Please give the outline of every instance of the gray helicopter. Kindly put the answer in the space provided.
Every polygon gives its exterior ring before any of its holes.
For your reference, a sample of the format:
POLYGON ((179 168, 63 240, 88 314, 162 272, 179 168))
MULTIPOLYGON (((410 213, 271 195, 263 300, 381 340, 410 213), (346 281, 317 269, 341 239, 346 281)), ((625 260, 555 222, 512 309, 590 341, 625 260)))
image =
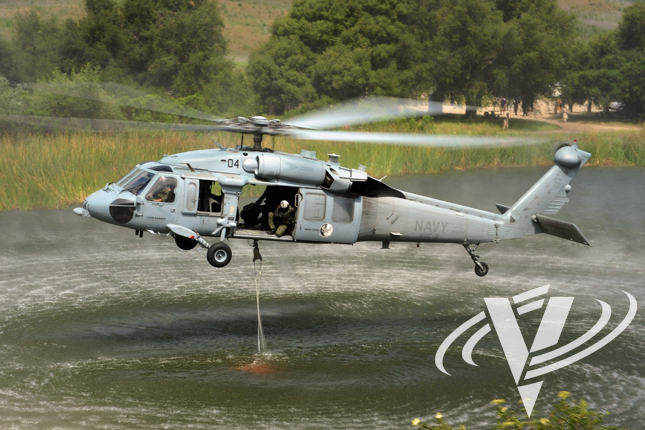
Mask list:
MULTIPOLYGON (((351 244, 362 241, 381 242, 384 249, 394 242, 454 243, 462 245, 474 263, 474 272, 484 277, 490 269, 475 253, 480 244, 544 233, 586 245, 588 241, 576 225, 552 218, 568 200, 571 189, 569 183, 592 155, 573 144, 563 143, 556 148, 553 167, 511 206, 496 205, 499 213, 493 213, 399 190, 367 174, 364 166, 354 169, 341 166, 339 156, 331 153, 326 160, 320 160, 314 151, 303 150, 298 154, 281 153, 262 146, 263 136, 286 136, 306 140, 328 140, 432 146, 472 146, 535 143, 519 138, 482 138, 394 133, 371 133, 326 130, 393 117, 427 115, 441 110, 441 104, 427 104, 423 110, 409 108, 409 102, 396 99, 369 98, 284 121, 259 116, 222 120, 183 110, 178 114, 217 122, 213 125, 138 123, 115 121, 56 119, 58 126, 101 129, 107 125, 112 129, 154 128, 202 131, 224 131, 242 134, 242 143, 236 147, 199 150, 165 156, 158 161, 141 163, 123 177, 90 195, 73 213, 135 230, 141 238, 145 232, 173 237, 178 247, 186 251, 200 246, 207 249, 207 260, 214 267, 222 268, 231 262, 232 251, 226 241, 230 239, 253 239, 256 249, 260 240, 290 242, 351 244), (293 217, 279 237, 269 221, 281 205, 293 208, 293 217), (265 193, 255 202, 240 208, 243 188, 264 185, 265 193), (244 135, 252 135, 253 146, 243 145, 244 135), (213 244, 206 241, 207 236, 217 238, 213 244)), ((21 116, 8 119, 34 124, 50 123, 53 119, 21 116)))

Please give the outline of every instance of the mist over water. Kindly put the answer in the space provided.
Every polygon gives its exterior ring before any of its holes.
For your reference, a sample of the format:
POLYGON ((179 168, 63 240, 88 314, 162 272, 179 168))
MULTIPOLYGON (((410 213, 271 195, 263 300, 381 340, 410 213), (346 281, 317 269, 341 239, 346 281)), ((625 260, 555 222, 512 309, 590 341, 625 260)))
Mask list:
MULTIPOLYGON (((642 305, 645 301, 645 172, 641 169, 583 169, 572 182, 571 200, 556 217, 577 224, 592 244, 590 248, 544 235, 479 247, 478 253, 491 269, 485 278, 476 277, 468 254, 459 245, 393 244, 391 250, 380 250, 381 244, 327 245, 259 243, 262 254, 261 313, 268 350, 257 355, 257 321, 252 247, 245 241, 231 241, 233 260, 224 270, 210 267, 202 250, 180 251, 172 239, 147 234, 140 240, 132 231, 74 215, 70 210, 1 213, 0 221, 0 427, 24 429, 55 428, 129 429, 188 428, 409 428, 412 417, 429 420, 440 411, 450 425, 466 424, 469 429, 489 428, 496 411, 489 401, 504 397, 514 407, 520 398, 497 336, 491 332, 476 347, 472 358, 479 367, 469 365, 461 358, 461 348, 472 332, 467 332, 448 351, 444 362, 450 377, 436 369, 433 358, 441 342, 463 322, 485 309, 484 297, 509 297, 550 283, 549 296, 576 297, 559 344, 575 340, 595 324, 601 314, 600 299, 612 306, 612 319, 596 340, 611 331, 624 317, 628 308, 627 291, 642 305)), ((645 327, 640 310, 629 328, 606 347, 575 364, 545 376, 535 414, 545 411, 562 389, 589 401, 593 409, 613 412, 605 422, 638 429, 645 414, 645 327)), ((385 181, 398 188, 492 211, 495 203, 512 204, 545 172, 546 168, 454 172, 433 176, 389 178, 385 181)), ((519 321, 529 336, 538 327, 541 311, 519 321)))

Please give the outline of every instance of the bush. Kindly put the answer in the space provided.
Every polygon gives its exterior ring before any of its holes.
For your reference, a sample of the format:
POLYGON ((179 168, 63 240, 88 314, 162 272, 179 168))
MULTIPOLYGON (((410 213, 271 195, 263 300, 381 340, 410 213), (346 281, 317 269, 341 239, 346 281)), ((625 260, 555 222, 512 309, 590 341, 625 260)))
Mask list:
MULTIPOLYGON (((589 410, 587 402, 583 400, 577 401, 571 400, 569 392, 563 391, 558 394, 559 400, 552 407, 548 414, 541 418, 528 418, 524 420, 518 417, 518 413, 507 406, 505 400, 501 399, 491 401, 497 408, 497 422, 493 428, 503 430, 617 430, 617 426, 606 426, 601 423, 608 413, 600 413, 589 410)), ((435 422, 431 424, 424 423, 417 418, 412 421, 412 425, 426 429, 441 430, 455 430, 455 428, 445 423, 443 415, 439 412, 435 417, 435 422)), ((461 425, 459 429, 465 430, 466 426, 461 425)))

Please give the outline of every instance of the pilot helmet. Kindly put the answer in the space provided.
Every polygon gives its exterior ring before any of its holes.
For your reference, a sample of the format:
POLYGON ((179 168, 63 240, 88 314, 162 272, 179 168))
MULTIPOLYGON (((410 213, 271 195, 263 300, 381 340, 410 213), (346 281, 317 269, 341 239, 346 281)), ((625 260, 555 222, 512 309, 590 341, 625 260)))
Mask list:
POLYGON ((284 200, 280 202, 280 207, 283 209, 287 209, 289 206, 289 202, 285 200, 284 200))

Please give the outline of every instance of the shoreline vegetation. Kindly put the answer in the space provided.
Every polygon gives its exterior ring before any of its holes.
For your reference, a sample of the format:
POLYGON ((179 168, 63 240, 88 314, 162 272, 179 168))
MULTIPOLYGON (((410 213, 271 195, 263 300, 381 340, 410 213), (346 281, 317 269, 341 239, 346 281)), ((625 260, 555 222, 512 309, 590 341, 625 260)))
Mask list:
MULTIPOLYGON (((240 142, 240 136, 226 133, 203 134, 174 132, 104 133, 59 132, 54 134, 34 133, 0 135, 0 211, 64 208, 82 201, 90 194, 106 184, 117 180, 141 162, 160 159, 164 155, 200 149, 216 148, 214 140, 227 147, 237 146, 240 142)), ((542 166, 552 164, 553 149, 556 143, 576 139, 580 148, 593 154, 587 165, 604 167, 625 166, 645 166, 645 128, 634 130, 575 134, 514 131, 513 135, 545 138, 545 143, 536 145, 469 149, 451 149, 372 144, 360 144, 299 141, 287 138, 265 136, 263 146, 287 153, 300 153, 301 149, 316 151, 317 157, 324 161, 330 153, 341 154, 341 165, 357 169, 361 163, 373 177, 413 174, 435 174, 450 170, 462 170, 486 168, 542 166)), ((453 121, 443 123, 417 120, 365 127, 371 131, 409 131, 441 134, 502 135, 497 124, 488 125, 484 123, 468 125, 453 121)), ((246 145, 253 145, 248 135, 244 141, 246 145)), ((539 130, 545 125, 536 121, 539 130)))

